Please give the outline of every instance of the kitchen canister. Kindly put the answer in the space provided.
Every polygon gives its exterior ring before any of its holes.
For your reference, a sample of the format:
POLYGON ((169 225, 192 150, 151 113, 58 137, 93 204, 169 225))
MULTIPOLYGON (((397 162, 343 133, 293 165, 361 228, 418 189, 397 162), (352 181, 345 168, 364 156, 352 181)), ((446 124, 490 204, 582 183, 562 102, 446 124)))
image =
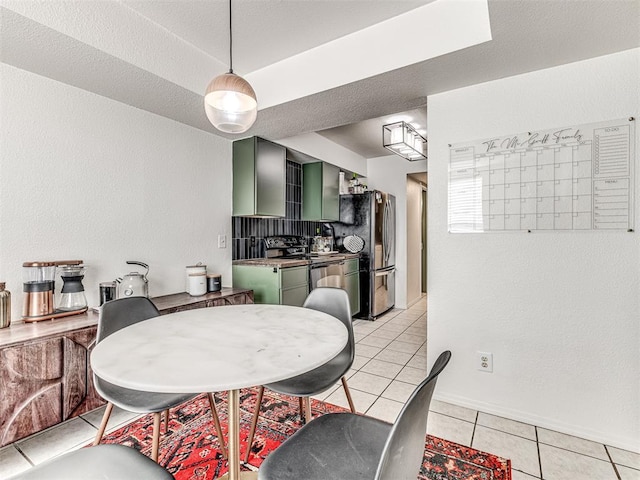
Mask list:
POLYGON ((99 285, 100 305, 102 305, 106 302, 116 299, 117 293, 117 285, 115 281, 108 282, 101 282, 99 285))
POLYGON ((188 266, 186 268, 186 276, 185 291, 191 295, 190 289, 191 291, 190 283, 191 285, 190 275, 197 274, 201 274, 205 275, 205 294, 206 292, 206 272, 207 266, 201 263, 203 262, 198 262, 197 264, 188 266))
POLYGON ((217 274, 213 273, 215 274, 207 274, 207 291, 210 292, 217 292, 221 290, 221 274, 217 274))
POLYGON ((9 291, 5 289, 5 283, 0 281, 0 328, 5 328, 10 326, 11 318, 11 296, 9 291))
POLYGON ((203 295, 207 292, 206 273, 193 273, 188 275, 189 281, 187 293, 192 296, 199 296, 203 295))

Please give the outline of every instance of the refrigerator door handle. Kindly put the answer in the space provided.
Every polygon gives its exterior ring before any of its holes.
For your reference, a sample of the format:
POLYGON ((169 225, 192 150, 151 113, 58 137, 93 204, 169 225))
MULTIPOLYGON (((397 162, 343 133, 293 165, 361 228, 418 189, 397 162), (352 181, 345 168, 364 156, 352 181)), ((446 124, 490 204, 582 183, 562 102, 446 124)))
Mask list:
POLYGON ((396 268, 395 266, 391 266, 389 267, 382 268, 374 271, 377 276, 382 275, 387 275, 395 272, 396 268))
POLYGON ((386 202, 383 207, 382 220, 382 229, 381 227, 382 233, 382 266, 385 267, 386 265, 386 202))
POLYGON ((384 265, 388 267, 388 263, 390 255, 389 235, 390 211, 390 201, 387 199, 385 203, 384 216, 384 265))

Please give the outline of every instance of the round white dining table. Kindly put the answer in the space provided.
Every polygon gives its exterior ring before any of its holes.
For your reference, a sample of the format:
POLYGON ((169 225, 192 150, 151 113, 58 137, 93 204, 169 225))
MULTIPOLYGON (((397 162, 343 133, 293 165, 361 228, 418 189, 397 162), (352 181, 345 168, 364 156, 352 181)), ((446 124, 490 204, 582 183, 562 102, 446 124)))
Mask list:
POLYGON ((168 393, 194 393, 228 391, 229 424, 228 444, 229 480, 255 478, 255 472, 241 472, 239 454, 239 389, 280 381, 304 373, 321 365, 335 356, 345 347, 348 337, 347 329, 341 321, 325 313, 306 308, 276 305, 247 304, 196 309, 164 315, 140 322, 117 331, 97 344, 91 354, 91 367, 97 376, 118 386, 144 391, 168 393))

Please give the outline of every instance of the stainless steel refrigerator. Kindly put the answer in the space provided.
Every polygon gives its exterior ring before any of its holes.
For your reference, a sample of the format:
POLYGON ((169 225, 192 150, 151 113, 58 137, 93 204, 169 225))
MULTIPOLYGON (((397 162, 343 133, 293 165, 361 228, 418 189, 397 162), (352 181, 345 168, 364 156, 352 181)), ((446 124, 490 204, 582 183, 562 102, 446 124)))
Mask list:
POLYGON ((340 221, 333 224, 337 245, 341 246, 348 235, 357 235, 365 241, 360 260, 360 303, 361 309, 358 317, 373 320, 393 307, 395 302, 395 196, 383 192, 374 190, 361 194, 340 195, 340 221))

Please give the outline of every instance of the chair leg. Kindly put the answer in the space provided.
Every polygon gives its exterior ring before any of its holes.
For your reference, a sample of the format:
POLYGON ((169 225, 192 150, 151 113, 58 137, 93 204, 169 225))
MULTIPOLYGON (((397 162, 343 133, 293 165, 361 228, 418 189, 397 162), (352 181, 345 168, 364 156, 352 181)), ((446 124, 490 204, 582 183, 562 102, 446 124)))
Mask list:
POLYGON ((156 462, 158 461, 159 449, 160 430, 161 424, 161 412, 157 412, 153 414, 154 416, 153 436, 152 447, 152 452, 151 456, 152 460, 156 462))
POLYGON ((303 397, 298 397, 299 407, 299 413, 302 425, 306 423, 306 413, 304 404, 303 397))
POLYGON ((302 410, 305 424, 311 421, 312 420, 311 405, 310 397, 300 397, 302 404, 302 410))
POLYGON ((207 394, 210 405, 211 413, 213 418, 214 424, 216 431, 221 447, 223 458, 227 459, 227 454, 226 450, 225 443, 220 421, 217 411, 214 398, 212 393, 208 392, 207 394))
POLYGON ((264 392, 264 386, 260 386, 258 391, 255 408, 252 420, 251 426, 247 440, 246 451, 245 455, 244 462, 247 463, 249 458, 257 424, 264 392))
POLYGON ((95 446, 99 444, 103 436, 107 426, 108 421, 112 412, 113 406, 112 402, 108 402, 99 428, 94 441, 93 444, 95 446))
POLYGON ((341 378, 346 397, 350 407, 351 412, 353 413, 357 413, 350 393, 349 386, 348 388, 346 377, 342 376, 344 377, 341 378))
POLYGON ((167 409, 164 411, 165 429, 165 434, 168 433, 168 426, 170 413, 169 409, 167 409))

